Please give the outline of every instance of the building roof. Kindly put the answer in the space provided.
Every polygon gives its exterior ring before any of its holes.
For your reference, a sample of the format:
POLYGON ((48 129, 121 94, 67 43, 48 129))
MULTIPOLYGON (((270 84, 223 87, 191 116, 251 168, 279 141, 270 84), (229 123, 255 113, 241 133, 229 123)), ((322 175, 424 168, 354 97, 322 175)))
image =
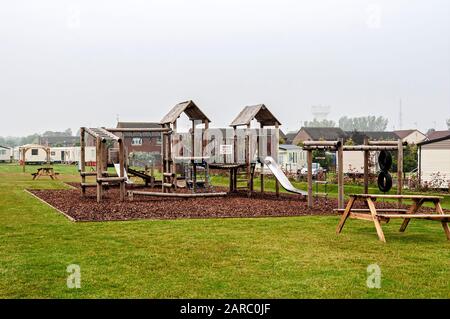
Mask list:
POLYGON ((298 132, 298 131, 294 132, 289 132, 286 134, 285 135, 285 143, 288 144, 292 144, 295 137, 297 136, 298 132))
POLYGON ((419 131, 415 129, 410 129, 412 130, 397 130, 393 132, 401 139, 404 139, 405 138, 416 131, 419 131))
POLYGON ((450 139, 450 130, 449 133, 447 136, 444 136, 430 140, 425 140, 421 142, 420 142, 416 145, 420 146, 433 143, 439 142, 441 141, 450 139))
POLYGON ((312 140, 336 140, 340 138, 346 138, 347 134, 340 128, 334 127, 304 127, 300 128, 310 136, 312 140))
POLYGON ((58 144, 67 145, 69 144, 72 145, 81 141, 79 136, 73 136, 70 135, 66 136, 40 136, 38 140, 38 143, 42 145, 60 145, 58 144))
POLYGON ((427 141, 429 141, 433 140, 438 139, 449 136, 450 134, 450 130, 445 130, 441 131, 435 131, 431 132, 425 136, 427 136, 427 141))
POLYGON ((208 122, 212 122, 208 118, 192 100, 182 102, 174 106, 163 118, 160 122, 160 124, 173 124, 183 112, 186 114, 191 121, 199 120, 203 122, 207 121, 208 122))
POLYGON ((156 122, 118 122, 116 127, 119 128, 160 128, 161 126, 162 125, 156 122))
POLYGON ((302 148, 298 146, 290 144, 280 144, 279 147, 280 149, 287 150, 301 150, 302 148))
POLYGON ((0 148, 11 149, 10 147, 0 145, 0 148))
MULTIPOLYGON (((363 135, 367 137, 371 140, 398 140, 398 136, 395 132, 391 131, 363 131, 359 132, 356 132, 363 135)), ((349 135, 350 135, 355 132, 345 132, 349 135)))
POLYGON ((249 125, 252 120, 255 119, 259 122, 264 126, 282 125, 268 109, 264 104, 257 104, 259 105, 248 106, 244 107, 244 108, 232 122, 230 126, 235 127, 233 126, 249 125))

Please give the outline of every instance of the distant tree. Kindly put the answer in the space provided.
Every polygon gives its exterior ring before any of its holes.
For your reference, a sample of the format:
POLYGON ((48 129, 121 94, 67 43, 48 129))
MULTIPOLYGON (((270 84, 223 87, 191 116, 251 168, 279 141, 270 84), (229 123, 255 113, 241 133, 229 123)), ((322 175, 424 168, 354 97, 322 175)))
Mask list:
MULTIPOLYGON (((405 147, 403 155, 403 171, 406 172, 410 172, 418 168, 418 157, 417 146, 413 144, 409 144, 405 147)), ((397 170, 397 156, 393 156, 393 165, 391 171, 394 172, 397 170)))
POLYGON ((11 147, 13 147, 28 144, 38 143, 39 138, 39 134, 32 134, 32 135, 21 137, 14 137, 10 136, 6 137, 0 137, 0 145, 11 147))
POLYGON ((68 136, 72 136, 72 130, 69 128, 62 132, 54 131, 47 131, 42 134, 42 136, 47 137, 57 137, 68 136))
POLYGON ((344 144, 347 145, 354 145, 355 144, 352 138, 351 137, 347 139, 344 144))
POLYGON ((437 131, 433 128, 431 128, 427 130, 426 135, 430 135, 429 134, 434 132, 437 131))
POLYGON ((446 120, 446 122, 448 130, 450 130, 450 118, 446 120))
POLYGON ((388 123, 388 119, 381 116, 378 117, 374 116, 367 116, 350 118, 346 116, 344 116, 339 119, 339 127, 345 131, 385 131, 387 127, 388 123))
POLYGON ((312 120, 314 121, 305 121, 305 126, 308 127, 335 127, 336 125, 336 123, 334 121, 325 119, 320 121, 316 119, 312 120))

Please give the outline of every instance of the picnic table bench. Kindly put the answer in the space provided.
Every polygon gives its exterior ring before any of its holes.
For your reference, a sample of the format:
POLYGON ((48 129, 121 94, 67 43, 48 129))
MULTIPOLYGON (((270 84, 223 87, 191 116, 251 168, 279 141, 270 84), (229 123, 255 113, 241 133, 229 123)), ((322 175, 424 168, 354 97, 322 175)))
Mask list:
POLYGON ((450 229, 447 223, 450 222, 450 214, 445 214, 442 208, 441 203, 442 197, 438 196, 416 195, 392 195, 370 194, 351 194, 349 200, 340 220, 336 230, 337 235, 341 232, 346 221, 349 217, 352 218, 370 221, 374 223, 376 231, 380 241, 386 242, 384 234, 381 226, 381 222, 388 222, 392 218, 402 218, 403 222, 399 230, 401 232, 405 231, 411 219, 424 219, 437 221, 441 222, 448 240, 450 240, 450 229), (394 199, 401 200, 406 199, 412 201, 412 205, 407 209, 384 209, 376 208, 375 203, 377 199, 394 199), (435 213, 426 214, 417 213, 422 206, 426 202, 434 203, 435 213), (369 209, 353 208, 354 203, 359 200, 366 203, 369 209))
POLYGON ((37 179, 42 176, 48 176, 52 179, 57 179, 57 175, 59 175, 59 173, 55 172, 54 171, 53 167, 39 167, 36 172, 31 174, 33 176, 33 180, 37 179))

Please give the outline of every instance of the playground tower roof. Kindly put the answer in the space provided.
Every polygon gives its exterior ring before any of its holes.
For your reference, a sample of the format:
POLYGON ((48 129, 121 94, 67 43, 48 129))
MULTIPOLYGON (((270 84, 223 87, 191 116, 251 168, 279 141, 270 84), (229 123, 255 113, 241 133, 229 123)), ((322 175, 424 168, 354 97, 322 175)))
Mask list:
POLYGON ((160 122, 160 124, 173 124, 182 113, 184 112, 188 117, 191 121, 199 120, 203 122, 211 122, 208 118, 192 100, 182 102, 176 105, 170 110, 168 114, 166 114, 160 122))
POLYGON ((249 125, 252 120, 255 119, 259 122, 264 126, 269 126, 282 125, 268 109, 264 104, 257 104, 259 105, 246 106, 232 122, 230 126, 235 127, 233 126, 249 125))

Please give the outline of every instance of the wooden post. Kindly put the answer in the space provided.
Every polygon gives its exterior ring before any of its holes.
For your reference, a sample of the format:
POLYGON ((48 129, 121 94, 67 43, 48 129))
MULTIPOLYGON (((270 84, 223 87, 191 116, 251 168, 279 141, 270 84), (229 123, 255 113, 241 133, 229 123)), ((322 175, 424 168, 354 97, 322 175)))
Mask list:
MULTIPOLYGON (((257 141, 258 149, 258 158, 261 163, 260 168, 260 181, 261 193, 264 193, 264 160, 262 157, 261 139, 261 135, 263 131, 264 127, 262 123, 260 123, 260 129, 257 141)), ((263 139, 262 139, 263 141, 265 140, 263 139)))
POLYGON ((102 196, 102 185, 100 181, 98 180, 102 178, 102 143, 99 137, 97 137, 96 140, 96 163, 97 183, 97 200, 98 204, 101 200, 102 196))
MULTIPOLYGON (((120 177, 125 177, 125 161, 124 144, 122 138, 119 142, 119 159, 120 173, 120 177)), ((123 201, 125 200, 125 181, 122 180, 120 183, 120 200, 123 201)))
MULTIPOLYGON (((165 140, 165 133, 163 132, 161 132, 161 158, 160 173, 163 174, 165 170, 165 146, 164 148, 165 140)), ((163 177, 162 178, 162 192, 164 192, 164 176, 162 175, 163 177)))
MULTIPOLYGON (((364 193, 367 194, 368 194, 369 182, 369 156, 370 154, 368 150, 365 150, 364 153, 364 193)), ((365 137, 364 140, 364 145, 368 145, 368 137, 365 137)))
MULTIPOLYGON (((174 159, 172 162, 172 171, 175 175, 173 179, 174 179, 174 187, 175 189, 177 188, 177 184, 176 167, 176 163, 174 159)), ((175 120, 173 124, 173 132, 175 133, 177 130, 177 121, 175 120)), ((172 149, 173 145, 173 136, 171 136, 170 139, 171 142, 169 147, 172 149)), ((171 158, 172 156, 172 150, 171 153, 171 158)), ((177 156, 177 154, 174 155, 177 156)), ((175 141, 178 142, 180 141, 175 141)))
POLYGON ((22 150, 22 171, 25 172, 25 155, 27 150, 28 149, 24 148, 22 150))
MULTIPOLYGON (((209 128, 209 124, 208 120, 205 120, 204 123, 204 129, 202 133, 202 151, 201 153, 203 158, 205 158, 207 157, 206 151, 208 142, 207 137, 207 131, 209 128)), ((205 160, 205 186, 207 190, 209 187, 209 163, 206 162, 208 160, 206 159, 205 160)))
POLYGON ((248 124, 247 127, 245 135, 245 156, 246 170, 247 180, 248 196, 252 195, 251 194, 251 179, 250 158, 250 135, 249 137, 250 124, 248 124))
POLYGON ((312 163, 313 157, 312 150, 307 150, 307 187, 308 197, 307 199, 309 208, 312 208, 313 202, 313 195, 312 176, 312 163))
POLYGON ((234 164, 237 164, 238 162, 238 155, 237 138, 237 127, 235 126, 233 126, 233 130, 234 134, 233 139, 233 150, 234 164))
POLYGON ((150 184, 152 189, 153 188, 154 188, 155 177, 154 172, 154 170, 155 164, 153 159, 152 163, 150 173, 151 178, 152 176, 150 184))
MULTIPOLYGON (((81 129, 80 127, 80 172, 83 173, 85 172, 85 130, 83 126, 81 129)), ((83 186, 86 182, 86 176, 83 174, 81 174, 82 184, 82 195, 84 196, 86 192, 86 188, 83 186)))
MULTIPOLYGON (((275 150, 276 154, 278 154, 279 144, 279 125, 277 122, 275 125, 275 150)), ((277 179, 275 177, 275 184, 276 192, 276 196, 279 197, 279 183, 277 179)), ((277 161, 278 161, 278 158, 274 159, 277 161)), ((274 156, 273 154, 270 155, 274 156)))
POLYGON ((195 129, 196 125, 195 124, 195 120, 192 120, 192 124, 191 143, 191 154, 192 160, 191 158, 192 172, 192 191, 194 192, 196 191, 197 173, 194 157, 195 155, 195 129))
POLYGON ((344 177, 343 158, 343 137, 338 140, 340 141, 340 145, 338 147, 338 176, 338 208, 343 210, 344 206, 344 185, 343 181, 344 177))
MULTIPOLYGON (((402 194, 403 182, 403 143, 401 139, 398 139, 397 164, 397 180, 398 178, 397 185, 397 194, 400 195, 402 194)), ((402 204, 402 200, 400 199, 399 198, 398 203, 400 205, 402 204)))

